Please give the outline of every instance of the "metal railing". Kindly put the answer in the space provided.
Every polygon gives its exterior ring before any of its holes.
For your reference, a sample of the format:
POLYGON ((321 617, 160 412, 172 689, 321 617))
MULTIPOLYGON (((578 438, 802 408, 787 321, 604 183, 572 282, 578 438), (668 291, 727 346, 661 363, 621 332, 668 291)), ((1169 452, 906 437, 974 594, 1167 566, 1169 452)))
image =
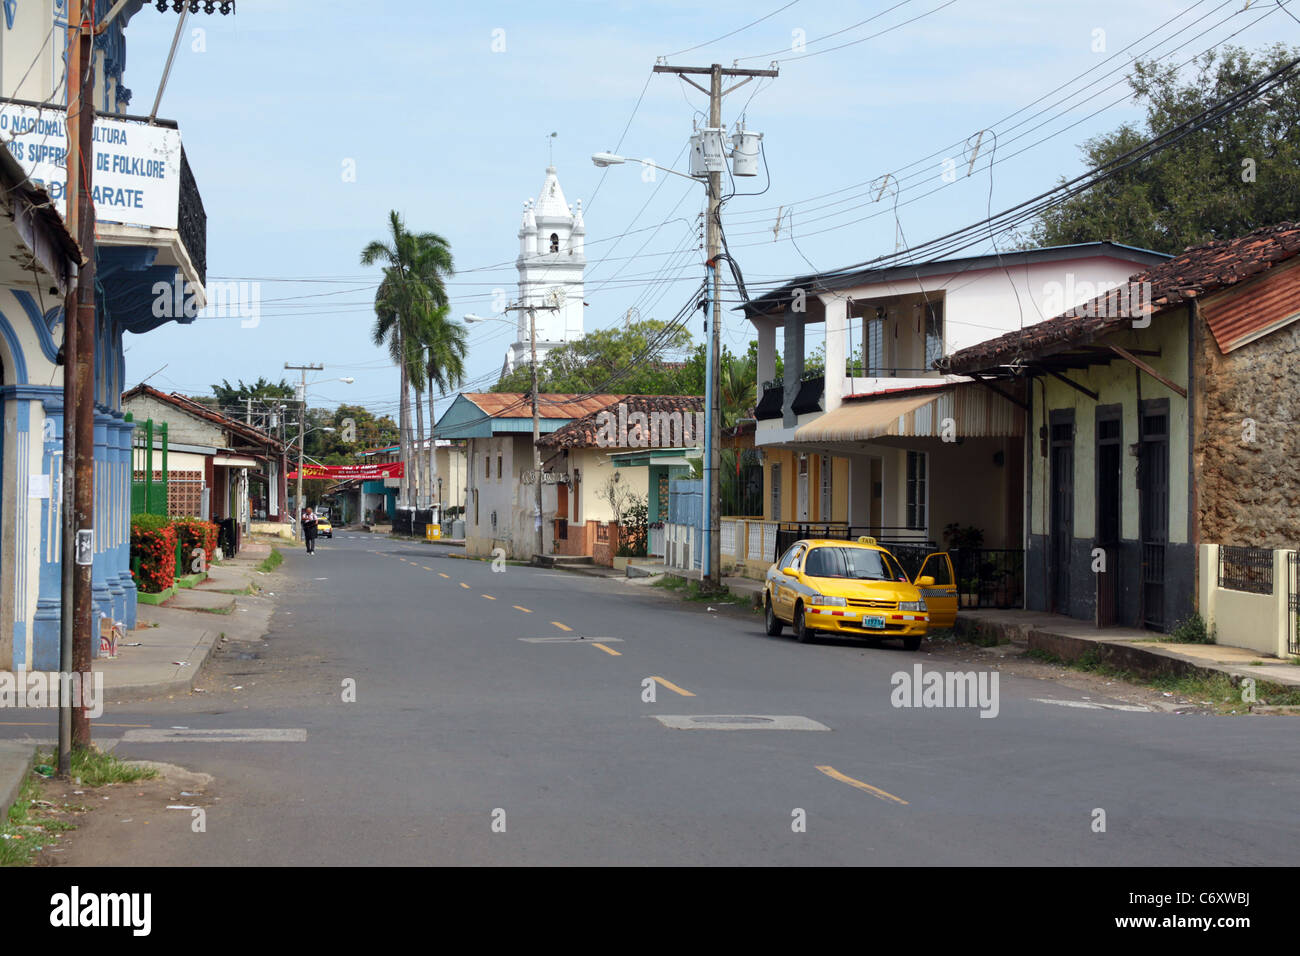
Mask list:
POLYGON ((178 200, 178 232, 201 283, 206 284, 206 233, 207 217, 195 178, 182 147, 181 154, 180 177, 178 200))
POLYGON ((1227 589, 1259 594, 1272 594, 1274 590, 1273 572, 1274 560, 1272 549, 1252 547, 1222 546, 1219 551, 1218 586, 1227 589))
POLYGON ((959 608, 1014 608, 1024 606, 1024 549, 961 548, 949 550, 958 586, 959 608))

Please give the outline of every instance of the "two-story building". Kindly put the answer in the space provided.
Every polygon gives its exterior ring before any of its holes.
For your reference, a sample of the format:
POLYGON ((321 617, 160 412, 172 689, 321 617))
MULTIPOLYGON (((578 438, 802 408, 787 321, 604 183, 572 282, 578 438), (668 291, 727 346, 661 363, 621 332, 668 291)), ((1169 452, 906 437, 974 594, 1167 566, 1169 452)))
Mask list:
POLYGON ((1169 258, 1161 254, 1107 242, 1100 242, 882 267, 862 266, 799 276, 745 305, 745 314, 757 332, 759 394, 753 443, 765 456, 765 520, 782 523, 776 543, 814 531, 839 535, 871 534, 918 554, 944 543, 945 532, 992 549, 1020 549, 1023 530, 1025 395, 1016 383, 998 385, 970 376, 940 373, 933 364, 944 355, 1014 329, 1031 326, 1126 280, 1136 270, 1169 258), (774 382, 777 330, 783 334, 783 380, 774 382), (820 344, 819 369, 806 373, 814 331, 820 344))
MULTIPOLYGON (((70 277, 84 259, 62 223, 66 185, 66 71, 67 4, 62 0, 28 0, 6 5, 0 24, 0 117, 6 148, 0 156, 8 266, 0 275, 0 416, 3 420, 3 527, 0 549, 0 668, 58 669, 60 657, 61 483, 64 416, 60 346, 70 277)), ((190 322, 205 304, 206 215, 174 121, 128 115, 131 92, 124 84, 126 26, 144 0, 128 0, 93 44, 96 244, 94 402, 95 505, 92 592, 96 613, 134 626, 136 601, 129 559, 131 424, 124 419, 119 400, 126 379, 124 333, 141 334, 169 321, 190 322)), ((102 21, 114 5, 110 0, 95 0, 96 19, 102 21)))

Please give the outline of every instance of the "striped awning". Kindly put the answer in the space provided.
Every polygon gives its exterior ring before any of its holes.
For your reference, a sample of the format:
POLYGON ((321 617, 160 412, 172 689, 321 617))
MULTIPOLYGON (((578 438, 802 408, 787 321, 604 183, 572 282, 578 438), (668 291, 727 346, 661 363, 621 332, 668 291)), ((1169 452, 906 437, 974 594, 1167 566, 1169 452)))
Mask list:
POLYGON ((1024 413, 1004 398, 974 383, 961 383, 947 388, 845 402, 837 408, 795 429, 793 443, 810 443, 861 442, 887 436, 945 438, 944 421, 951 421, 955 434, 964 437, 1021 437, 1024 433, 1024 413))

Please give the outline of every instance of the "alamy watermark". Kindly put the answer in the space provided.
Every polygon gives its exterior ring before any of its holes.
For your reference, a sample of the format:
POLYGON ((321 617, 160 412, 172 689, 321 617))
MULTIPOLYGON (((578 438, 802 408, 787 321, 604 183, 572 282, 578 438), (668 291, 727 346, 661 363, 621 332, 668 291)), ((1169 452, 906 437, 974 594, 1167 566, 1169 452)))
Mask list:
POLYGON ((703 440, 705 420, 704 412, 629 411, 625 402, 619 402, 616 414, 608 410, 598 413, 596 443, 599 447, 628 448, 679 448, 697 444, 703 440))
POLYGON ((260 325, 261 283, 254 281, 212 281, 205 285, 206 305, 200 310, 198 303, 197 288, 177 274, 172 282, 160 281, 153 285, 152 315, 157 318, 173 319, 201 317, 207 319, 239 318, 241 328, 252 328, 260 325))
POLYGON ((1065 282, 1051 281, 1043 286, 1044 314, 1051 316, 1060 315, 1068 311, 1080 317, 1119 318, 1133 319, 1133 328, 1147 328, 1150 324, 1152 311, 1154 311, 1152 285, 1149 281, 1118 283, 1095 282, 1088 280, 1076 281, 1073 273, 1066 273, 1065 282))
POLYGON ((999 692, 999 673, 984 671, 934 671, 924 672, 921 664, 915 664, 911 673, 899 670, 891 676, 891 705, 896 708, 978 708, 980 718, 995 718, 1000 711, 999 692))
POLYGON ((85 707, 91 720, 102 716, 104 699, 104 674, 96 671, 91 674, 18 670, 13 672, 0 672, 0 708, 36 708, 85 707))

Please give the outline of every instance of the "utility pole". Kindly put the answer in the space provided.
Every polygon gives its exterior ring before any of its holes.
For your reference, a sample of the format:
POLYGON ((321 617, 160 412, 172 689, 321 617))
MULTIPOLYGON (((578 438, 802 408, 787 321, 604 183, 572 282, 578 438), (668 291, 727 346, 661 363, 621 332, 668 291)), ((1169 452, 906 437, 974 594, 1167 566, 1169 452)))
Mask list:
MULTIPOLYGON (((707 490, 703 500, 706 541, 704 577, 709 586, 718 589, 721 585, 720 519, 720 451, 718 439, 721 428, 720 401, 720 373, 721 281, 717 263, 722 252, 720 219, 722 170, 708 172, 708 212, 706 224, 707 264, 710 273, 707 341, 708 363, 706 391, 706 441, 704 469, 707 490)), ((721 146, 722 114, 722 98, 757 77, 777 77, 777 69, 759 70, 725 68, 715 63, 708 67, 690 67, 659 64, 653 67, 654 73, 673 73, 709 96, 709 129, 716 130, 721 146), (688 75, 706 75, 710 77, 708 89, 690 79, 688 75), (724 77, 740 77, 740 81, 725 89, 722 85, 724 77)))
POLYGON ((296 527, 300 536, 302 535, 300 518, 302 510, 304 454, 305 448, 305 436, 306 386, 306 371, 322 371, 324 366, 320 364, 294 365, 286 362, 283 367, 287 370, 300 370, 301 378, 299 399, 300 403, 300 414, 298 443, 299 448, 294 513, 296 527))
POLYGON ((536 310, 558 311, 559 305, 542 306, 528 305, 507 306, 506 313, 524 311, 528 312, 530 324, 530 342, 532 390, 532 402, 535 499, 535 528, 534 563, 537 563, 544 552, 542 493, 542 472, 541 451, 539 446, 540 424, 538 398, 539 380, 536 347, 536 327, 535 314, 536 310))
MULTIPOLYGON (((82 255, 75 291, 66 299, 64 323, 64 427, 61 636, 61 667, 65 674, 77 673, 88 680, 92 670, 93 608, 91 581, 93 554, 95 297, 94 211, 92 198, 94 113, 92 85, 93 0, 71 0, 68 11, 66 84, 68 89, 66 215, 70 231, 76 236, 82 255)), ((66 775, 70 770, 71 750, 88 748, 91 743, 90 723, 84 706, 60 707, 59 770, 66 775)))

